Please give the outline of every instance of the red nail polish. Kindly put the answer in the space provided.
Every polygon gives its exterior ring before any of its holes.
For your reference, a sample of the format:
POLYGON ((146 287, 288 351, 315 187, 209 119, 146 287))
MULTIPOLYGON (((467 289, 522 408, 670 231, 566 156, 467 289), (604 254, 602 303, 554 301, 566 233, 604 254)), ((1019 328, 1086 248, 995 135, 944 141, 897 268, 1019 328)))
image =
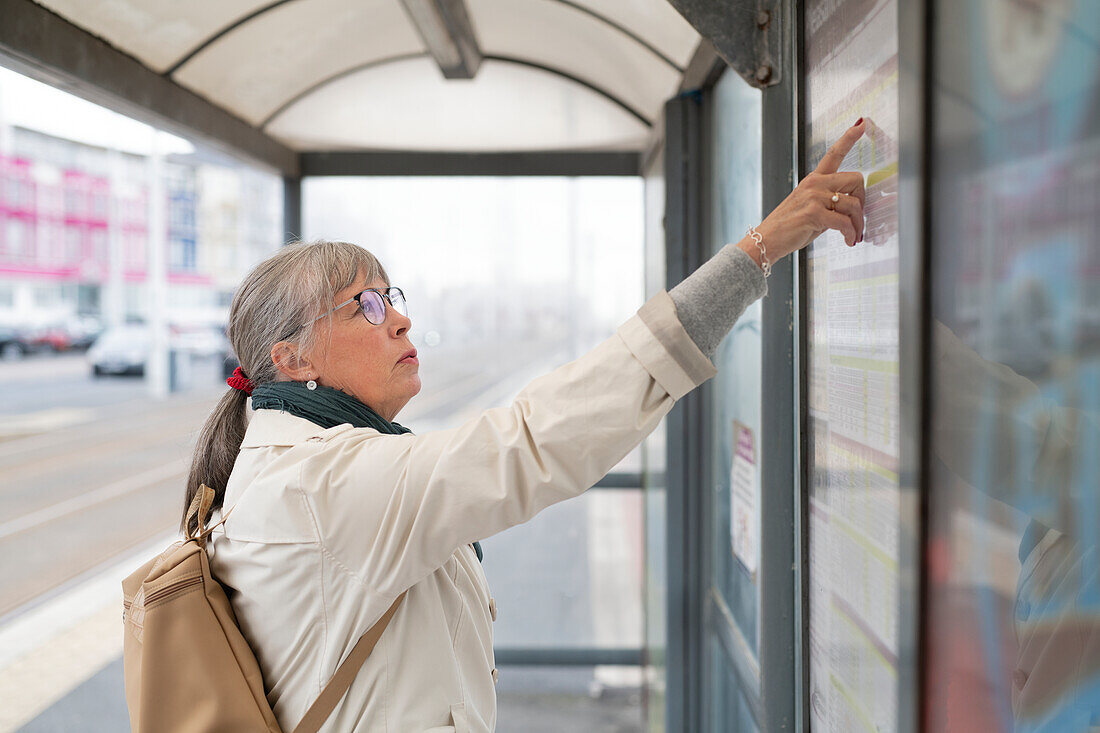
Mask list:
POLYGON ((859 126, 863 121, 863 118, 861 117, 854 123, 853 127, 859 126))

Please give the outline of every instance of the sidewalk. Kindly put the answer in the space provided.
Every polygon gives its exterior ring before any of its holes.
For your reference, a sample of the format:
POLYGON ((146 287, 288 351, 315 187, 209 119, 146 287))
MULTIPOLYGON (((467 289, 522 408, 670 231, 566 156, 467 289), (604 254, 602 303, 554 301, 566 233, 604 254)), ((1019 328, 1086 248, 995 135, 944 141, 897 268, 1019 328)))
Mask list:
MULTIPOLYGON (((122 665, 121 579, 172 539, 165 535, 107 566, 94 570, 8 619, 0 629, 0 696, 6 703, 0 707, 0 733, 124 733, 130 729, 124 697, 122 665)), ((640 691, 630 686, 607 689, 601 682, 625 676, 618 668, 550 668, 504 667, 498 692, 498 733, 558 733, 562 731, 584 731, 588 733, 634 733, 642 730, 640 691)))

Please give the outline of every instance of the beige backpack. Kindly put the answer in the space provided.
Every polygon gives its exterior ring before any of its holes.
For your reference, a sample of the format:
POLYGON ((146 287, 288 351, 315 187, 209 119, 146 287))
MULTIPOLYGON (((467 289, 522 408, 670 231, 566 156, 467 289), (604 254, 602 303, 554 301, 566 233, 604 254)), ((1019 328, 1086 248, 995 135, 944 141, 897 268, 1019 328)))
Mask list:
MULTIPOLYGON (((124 608, 124 676, 132 733, 283 733, 267 701, 258 662, 236 623, 235 615, 222 586, 212 577, 204 545, 215 526, 204 528, 215 492, 203 484, 189 508, 185 525, 190 528, 192 516, 198 516, 197 529, 123 580, 124 608)), ((338 704, 404 598, 403 592, 377 623, 359 641, 292 733, 315 733, 338 704)))

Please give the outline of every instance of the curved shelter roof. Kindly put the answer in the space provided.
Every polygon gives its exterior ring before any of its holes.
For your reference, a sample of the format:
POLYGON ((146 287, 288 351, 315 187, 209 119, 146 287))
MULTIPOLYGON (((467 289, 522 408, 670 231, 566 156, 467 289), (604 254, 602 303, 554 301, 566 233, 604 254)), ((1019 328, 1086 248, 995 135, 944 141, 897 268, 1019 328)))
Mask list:
POLYGON ((470 78, 445 78, 432 36, 415 19, 418 5, 453 6, 457 0, 38 0, 39 4, 131 56, 152 71, 201 96, 296 151, 391 150, 453 151, 642 150, 666 99, 675 93, 701 37, 666 0, 465 0, 464 8, 477 53, 470 78))

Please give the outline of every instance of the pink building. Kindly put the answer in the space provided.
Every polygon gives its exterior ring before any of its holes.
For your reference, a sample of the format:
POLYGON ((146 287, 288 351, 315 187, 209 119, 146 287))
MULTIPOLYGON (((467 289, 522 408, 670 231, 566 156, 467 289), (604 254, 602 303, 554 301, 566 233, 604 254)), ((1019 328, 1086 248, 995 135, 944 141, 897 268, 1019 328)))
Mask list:
MULTIPOLYGON (((104 317, 105 290, 111 286, 111 237, 117 236, 119 264, 116 269, 124 312, 134 317, 143 311, 141 289, 146 277, 146 251, 148 244, 148 195, 143 158, 128 156, 115 190, 106 169, 109 152, 51 138, 49 145, 34 146, 16 156, 0 156, 0 322, 33 327, 79 315, 104 317), (72 162, 87 164, 83 167, 72 166, 72 162), (57 155, 59 149, 69 154, 57 155)), ((167 178, 168 277, 170 286, 209 287, 214 278, 196 270, 194 167, 174 163, 167 178)), ((31 140, 44 136, 28 133, 31 140)))
MULTIPOLYGON (((92 316, 104 322, 145 317, 149 215, 148 159, 142 155, 111 150, 12 126, 8 154, 0 154, 0 323, 31 328, 63 324, 78 316, 92 316)), ((277 177, 198 152, 166 158, 164 165, 166 252, 170 320, 181 323, 224 323, 233 289, 250 266, 280 245, 281 213, 278 203, 281 187, 277 177)))

